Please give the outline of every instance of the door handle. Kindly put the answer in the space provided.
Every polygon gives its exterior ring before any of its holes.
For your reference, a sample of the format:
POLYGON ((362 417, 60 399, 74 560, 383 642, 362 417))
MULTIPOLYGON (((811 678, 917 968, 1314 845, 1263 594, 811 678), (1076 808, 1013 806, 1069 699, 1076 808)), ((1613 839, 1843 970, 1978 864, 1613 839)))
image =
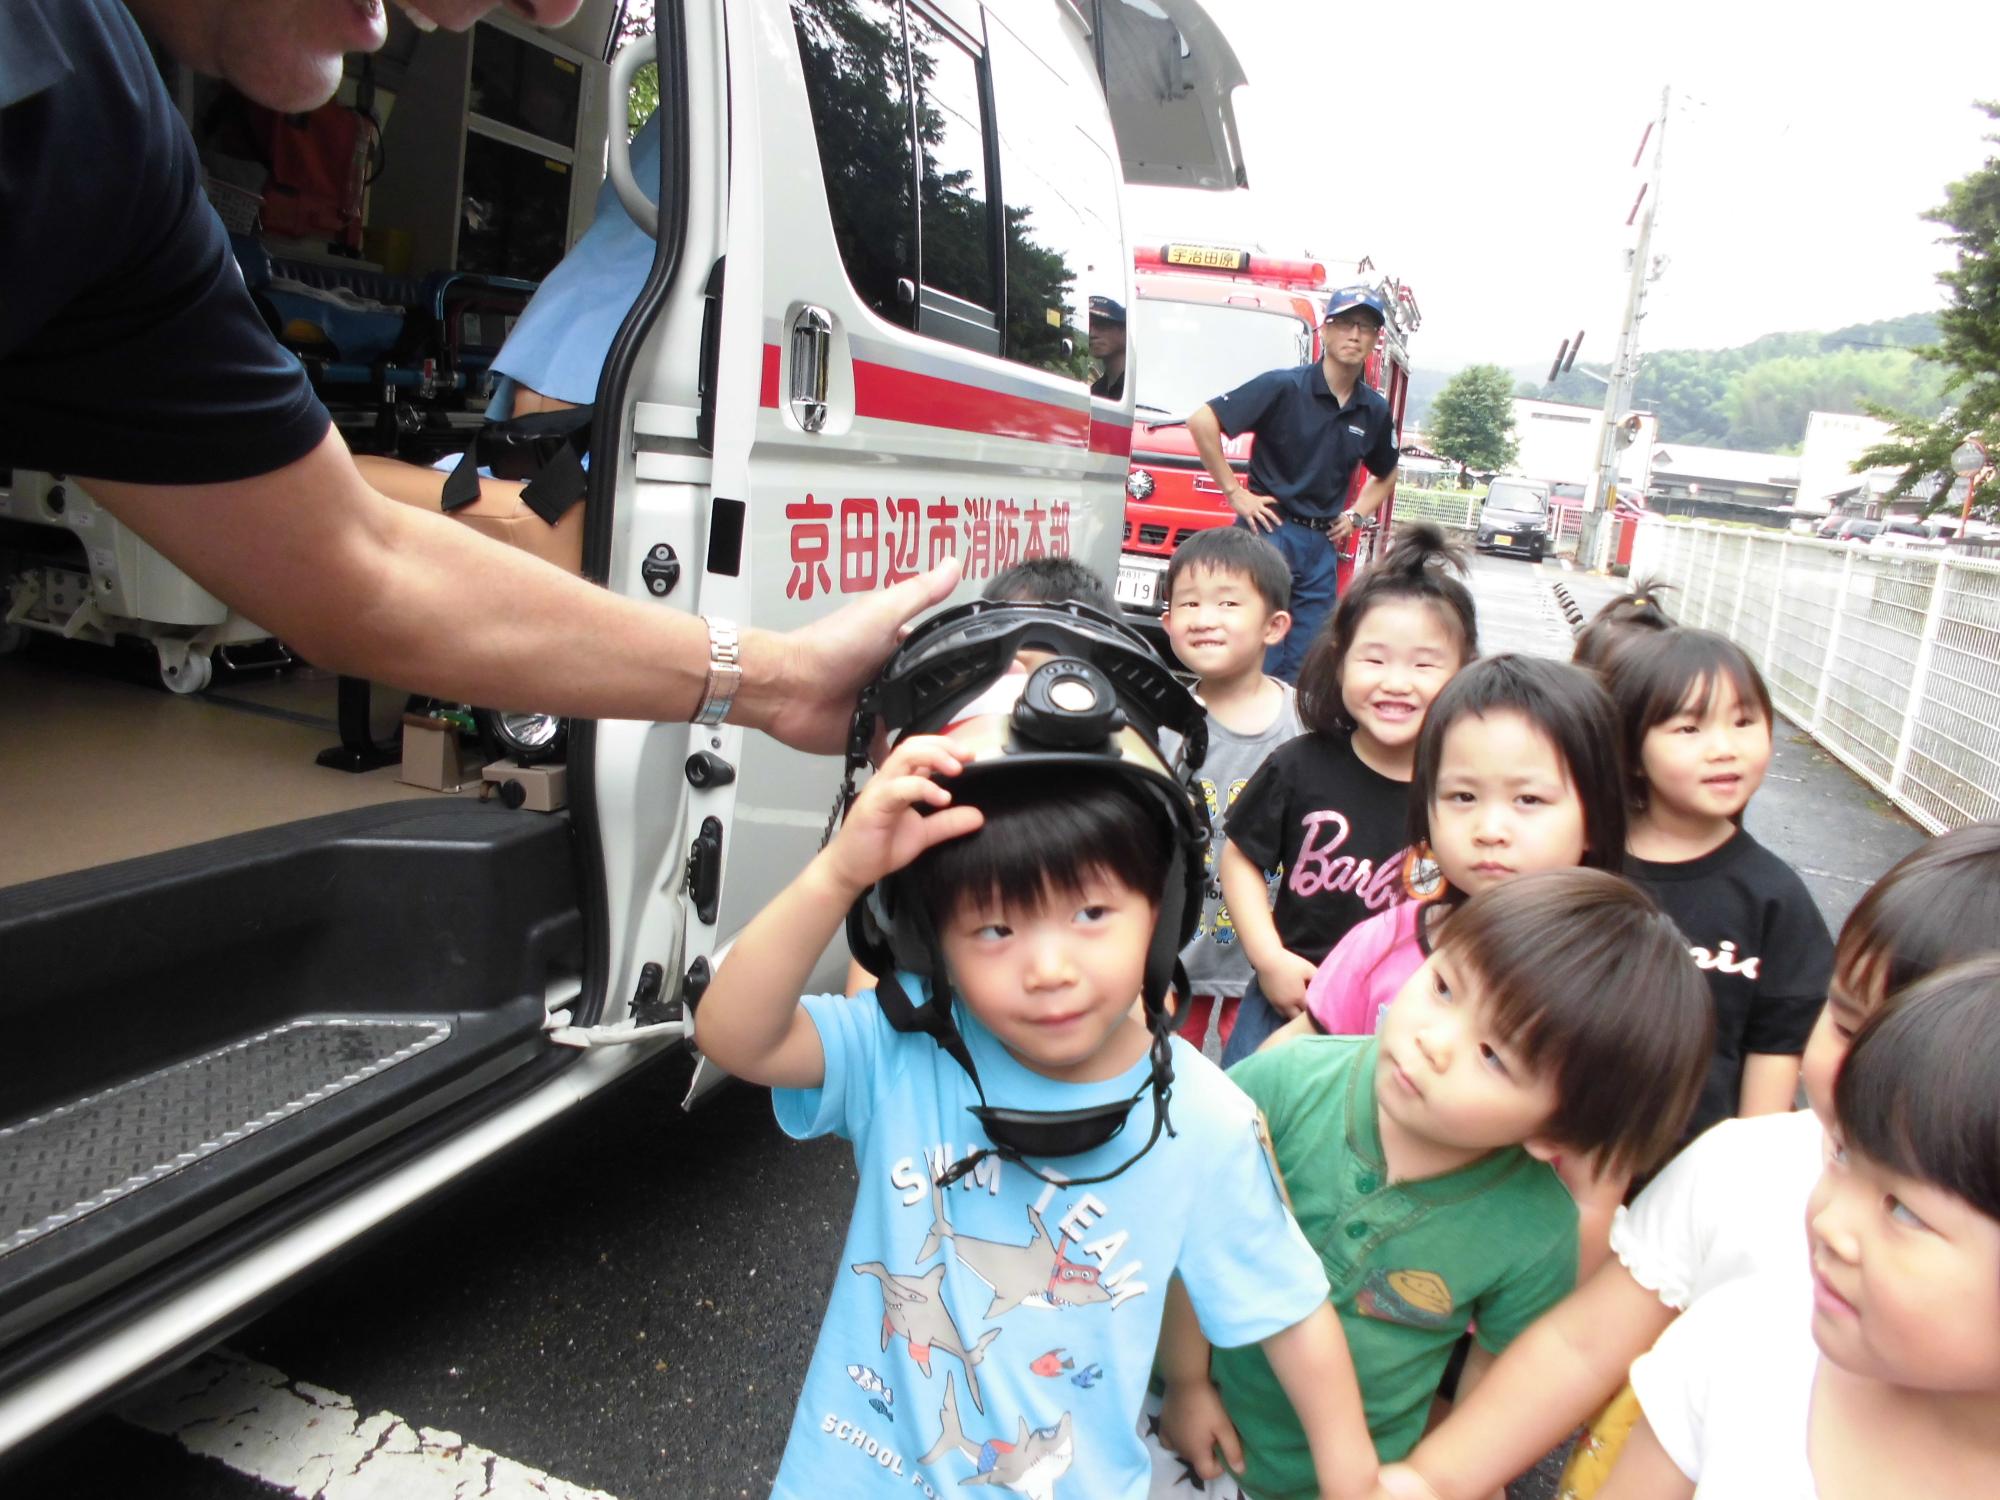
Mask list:
POLYGON ((831 346, 832 318, 823 308, 807 305, 794 316, 791 329, 789 405, 792 413, 804 431, 817 432, 823 428, 827 415, 828 366, 831 346))

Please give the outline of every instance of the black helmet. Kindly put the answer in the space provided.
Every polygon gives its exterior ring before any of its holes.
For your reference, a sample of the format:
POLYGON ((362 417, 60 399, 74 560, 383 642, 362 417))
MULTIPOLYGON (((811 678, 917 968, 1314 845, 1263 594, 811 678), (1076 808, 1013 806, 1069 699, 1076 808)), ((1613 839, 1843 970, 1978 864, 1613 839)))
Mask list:
MULTIPOLYGON (((1154 1043, 1155 1139, 1162 1124, 1172 1075, 1165 1042, 1172 1023, 1164 1001, 1170 985, 1186 995, 1177 957, 1199 924, 1209 829, 1205 810, 1186 782, 1206 755, 1205 712, 1142 638, 1118 621, 1077 602, 976 601, 941 613, 919 627, 899 648, 861 698, 851 733, 842 811, 878 722, 898 741, 911 734, 949 734, 970 751, 954 784, 974 785, 987 778, 1084 768, 1124 776, 1172 827, 1170 862, 1141 992, 1154 1043), (1026 675, 1008 669, 1023 649, 1053 653, 1026 675), (1181 746, 1172 763, 1160 752, 1161 731, 1177 733, 1181 746)), ((850 951, 878 977, 877 1000, 894 1028, 929 1033, 979 1085, 977 1072, 952 1017, 940 941, 907 869, 879 882, 856 903, 847 920, 850 951), (896 974, 901 969, 931 980, 931 1002, 918 1007, 896 974)), ((1049 1144, 1064 1137, 1048 1115, 983 1107, 974 1111, 1003 1158, 1069 1154, 1049 1144)), ((1084 1111, 1114 1135, 1134 1098, 1112 1111, 1084 1111)), ((979 1152, 947 1174, 963 1175, 979 1152)), ((1064 1118, 1072 1134, 1087 1121, 1064 1118)))

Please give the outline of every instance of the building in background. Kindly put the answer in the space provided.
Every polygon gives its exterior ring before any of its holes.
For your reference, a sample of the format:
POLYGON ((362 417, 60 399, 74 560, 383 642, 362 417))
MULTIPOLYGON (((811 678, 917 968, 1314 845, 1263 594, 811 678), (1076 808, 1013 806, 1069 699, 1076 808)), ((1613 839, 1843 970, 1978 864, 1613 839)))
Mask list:
MULTIPOLYGON (((1551 483, 1559 497, 1586 495, 1598 468, 1603 415, 1601 407, 1517 397, 1512 401, 1519 452, 1512 472, 1551 483)), ((1624 497, 1636 499, 1648 490, 1650 459, 1659 434, 1656 415, 1639 411, 1633 438, 1623 450, 1620 463, 1620 488, 1624 497)))
POLYGON ((1871 508, 1894 483, 1900 472, 1897 468, 1876 468, 1857 475, 1852 466, 1865 449, 1890 437, 1889 423, 1863 415, 1814 411, 1808 414, 1805 438, 1799 457, 1796 505, 1799 515, 1824 517, 1838 511, 1871 516, 1877 513, 1871 508))
POLYGON ((1650 482, 1647 494, 1649 507, 1670 514, 1719 514, 1703 507, 1713 504, 1752 508, 1756 511, 1780 511, 1789 519, 1799 492, 1799 456, 1676 443, 1659 444, 1651 455, 1650 482))

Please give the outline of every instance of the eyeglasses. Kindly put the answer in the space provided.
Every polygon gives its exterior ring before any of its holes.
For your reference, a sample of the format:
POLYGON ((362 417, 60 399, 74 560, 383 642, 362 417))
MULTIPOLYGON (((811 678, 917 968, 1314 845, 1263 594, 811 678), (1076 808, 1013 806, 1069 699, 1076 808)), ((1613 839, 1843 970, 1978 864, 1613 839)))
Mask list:
POLYGON ((1382 325, 1373 318, 1363 315, 1342 315, 1327 320, 1327 325, 1342 331, 1353 331, 1358 330, 1370 334, 1379 333, 1382 325))

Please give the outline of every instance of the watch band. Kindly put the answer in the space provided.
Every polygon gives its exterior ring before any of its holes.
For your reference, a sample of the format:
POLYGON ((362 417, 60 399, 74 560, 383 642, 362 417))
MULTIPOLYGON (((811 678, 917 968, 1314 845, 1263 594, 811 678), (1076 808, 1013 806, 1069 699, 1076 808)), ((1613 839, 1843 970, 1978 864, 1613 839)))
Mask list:
POLYGON ((691 722, 698 725, 711 726, 721 723, 731 708, 741 683, 739 631, 733 622, 718 617, 704 619, 709 639, 709 658, 703 698, 691 722))

